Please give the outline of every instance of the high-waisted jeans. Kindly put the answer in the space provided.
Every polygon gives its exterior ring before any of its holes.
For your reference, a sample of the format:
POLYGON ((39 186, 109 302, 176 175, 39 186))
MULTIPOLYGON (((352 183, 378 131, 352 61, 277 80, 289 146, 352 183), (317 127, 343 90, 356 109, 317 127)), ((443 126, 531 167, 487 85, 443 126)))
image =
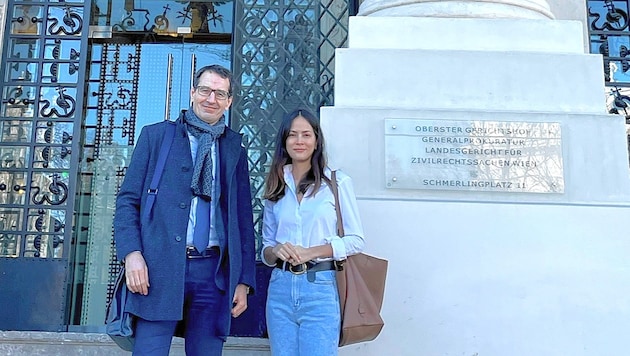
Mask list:
POLYGON ((266 315, 271 351, 273 356, 326 356, 337 355, 340 326, 340 316, 339 301, 335 275, 336 271, 320 271, 309 274, 296 275, 288 271, 284 271, 275 267, 271 275, 268 291, 266 310, 266 315))

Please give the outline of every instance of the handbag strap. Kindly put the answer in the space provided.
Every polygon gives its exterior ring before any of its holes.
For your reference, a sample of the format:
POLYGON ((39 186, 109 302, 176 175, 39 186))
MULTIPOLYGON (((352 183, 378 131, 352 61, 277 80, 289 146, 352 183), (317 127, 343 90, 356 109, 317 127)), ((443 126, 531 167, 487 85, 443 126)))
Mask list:
POLYGON ((148 191, 147 190, 148 196, 146 202, 146 207, 144 213, 145 220, 149 219, 158 191, 158 187, 165 165, 167 157, 175 135, 175 123, 169 122, 166 127, 165 132, 159 154, 154 173, 148 191))
POLYGON ((342 237, 346 234, 344 232, 342 216, 340 206, 338 190, 338 186, 336 178, 336 169, 331 174, 331 189, 334 197, 335 203, 335 207, 337 218, 337 230, 338 236, 342 237))

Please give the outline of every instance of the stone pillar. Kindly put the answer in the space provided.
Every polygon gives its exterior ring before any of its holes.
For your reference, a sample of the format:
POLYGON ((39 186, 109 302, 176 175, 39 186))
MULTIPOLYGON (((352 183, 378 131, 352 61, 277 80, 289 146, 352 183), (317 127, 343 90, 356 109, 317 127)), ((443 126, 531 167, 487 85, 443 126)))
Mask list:
POLYGON ((365 0, 360 7, 359 16, 398 16, 431 17, 486 18, 512 18, 535 19, 554 19, 554 17, 546 0, 541 0, 420 0, 365 0))
POLYGON ((630 179, 624 118, 606 113, 601 55, 587 54, 582 22, 552 19, 549 4, 584 8, 584 0, 390 1, 365 0, 359 15, 349 19, 349 47, 335 50, 335 105, 319 110, 331 168, 343 170, 352 177, 366 237, 366 252, 390 260, 383 310, 385 326, 376 341, 342 348, 340 356, 389 355, 459 355, 510 356, 549 355, 591 356, 628 354, 625 333, 630 327, 630 266, 627 222, 630 211, 630 179))

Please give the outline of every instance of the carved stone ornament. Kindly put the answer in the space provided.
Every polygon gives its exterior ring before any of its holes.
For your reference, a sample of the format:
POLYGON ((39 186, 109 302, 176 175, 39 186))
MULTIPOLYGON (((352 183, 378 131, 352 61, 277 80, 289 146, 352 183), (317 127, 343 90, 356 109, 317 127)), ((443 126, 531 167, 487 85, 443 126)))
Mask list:
POLYGON ((360 7, 358 16, 395 16, 428 17, 475 18, 513 18, 536 19, 555 19, 546 0, 365 0, 360 7))

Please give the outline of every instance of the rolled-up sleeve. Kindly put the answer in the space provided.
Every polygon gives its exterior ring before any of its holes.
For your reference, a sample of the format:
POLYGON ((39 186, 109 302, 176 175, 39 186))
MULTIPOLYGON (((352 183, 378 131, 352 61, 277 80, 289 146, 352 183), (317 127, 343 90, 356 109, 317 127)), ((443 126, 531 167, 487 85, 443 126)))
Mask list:
POLYGON ((356 199, 351 178, 345 174, 341 175, 338 172, 338 189, 341 212, 345 236, 331 236, 325 239, 330 243, 333 250, 333 259, 338 260, 343 260, 348 256, 362 252, 364 248, 365 243, 363 230, 356 199))

